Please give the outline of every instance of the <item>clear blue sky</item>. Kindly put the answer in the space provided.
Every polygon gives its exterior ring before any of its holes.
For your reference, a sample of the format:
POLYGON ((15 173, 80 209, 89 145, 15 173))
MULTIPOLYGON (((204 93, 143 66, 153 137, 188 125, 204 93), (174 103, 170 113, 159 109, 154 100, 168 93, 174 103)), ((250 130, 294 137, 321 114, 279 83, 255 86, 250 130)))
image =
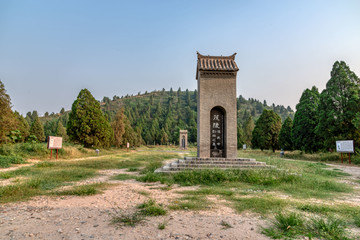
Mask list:
POLYGON ((59 112, 62 107, 68 110, 82 88, 88 88, 97 100, 106 96, 123 95, 162 89, 179 88, 192 90, 196 88, 195 72, 196 68, 196 51, 208 55, 230 55, 237 51, 236 61, 239 67, 237 82, 237 94, 277 104, 289 105, 294 109, 303 91, 316 85, 321 91, 329 79, 332 66, 336 60, 344 60, 356 74, 360 77, 360 1, 356 0, 267 1, 131 1, 115 1, 63 0, 59 1, 35 0, 0 0, 0 77, 12 99, 13 109, 24 114, 28 111, 37 110, 41 114, 48 112, 59 112))

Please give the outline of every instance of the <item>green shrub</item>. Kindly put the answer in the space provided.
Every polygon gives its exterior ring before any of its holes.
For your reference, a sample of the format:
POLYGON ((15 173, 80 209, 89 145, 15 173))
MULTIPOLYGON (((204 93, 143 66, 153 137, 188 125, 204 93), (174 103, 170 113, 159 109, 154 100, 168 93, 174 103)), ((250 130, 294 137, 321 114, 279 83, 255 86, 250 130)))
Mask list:
POLYGON ((8 167, 12 164, 18 164, 25 163, 25 162, 24 158, 18 155, 10 155, 6 156, 4 155, 0 155, 0 167, 4 168, 8 167))

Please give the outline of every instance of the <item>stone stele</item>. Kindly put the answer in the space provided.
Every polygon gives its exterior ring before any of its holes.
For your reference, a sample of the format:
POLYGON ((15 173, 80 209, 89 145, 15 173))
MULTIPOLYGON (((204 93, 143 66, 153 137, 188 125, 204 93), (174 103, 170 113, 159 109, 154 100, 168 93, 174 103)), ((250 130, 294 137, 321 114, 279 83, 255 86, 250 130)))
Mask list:
POLYGON ((198 144, 197 155, 200 158, 237 158, 237 125, 236 102, 236 79, 238 68, 235 61, 235 57, 236 53, 230 56, 207 56, 197 53, 197 65, 196 78, 198 82, 197 123, 197 146, 198 144))

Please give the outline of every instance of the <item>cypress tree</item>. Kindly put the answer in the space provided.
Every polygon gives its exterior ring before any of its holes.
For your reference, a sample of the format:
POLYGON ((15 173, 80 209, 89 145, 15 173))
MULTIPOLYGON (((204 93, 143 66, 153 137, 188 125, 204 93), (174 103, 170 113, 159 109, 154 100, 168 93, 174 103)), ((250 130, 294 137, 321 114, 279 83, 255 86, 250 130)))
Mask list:
POLYGON ((30 134, 30 126, 24 117, 16 111, 14 113, 15 117, 17 120, 17 130, 19 130, 21 134, 21 142, 24 142, 30 134))
POLYGON ((88 89, 82 89, 79 94, 77 98, 72 105, 72 109, 69 115, 69 120, 67 125, 67 129, 68 135, 71 141, 78 142, 82 144, 86 147, 108 147, 111 145, 113 138, 113 132, 109 123, 106 119, 100 108, 100 104, 92 95, 88 89))
POLYGON ((0 80, 0 144, 4 143, 4 142, 8 141, 8 137, 7 136, 10 132, 10 131, 14 129, 16 125, 16 120, 13 113, 11 109, 11 100, 9 95, 7 94, 3 83, 0 80))
POLYGON ((253 131, 255 126, 251 115, 250 114, 246 121, 243 128, 244 139, 244 143, 248 145, 246 146, 251 146, 252 134, 253 131))
POLYGON ((166 145, 168 142, 168 135, 164 129, 163 127, 161 130, 161 134, 160 132, 161 136, 161 143, 162 145, 166 145))
POLYGON ((319 121, 318 107, 319 107, 320 96, 317 88, 314 85, 311 90, 307 88, 302 94, 299 102, 296 106, 296 112, 294 118, 292 130, 291 135, 293 144, 295 149, 303 150, 306 152, 312 152, 318 150, 319 146, 319 140, 315 132, 316 127, 319 121))
POLYGON ((293 148, 293 146, 291 136, 291 132, 293 123, 291 118, 289 117, 287 117, 282 126, 280 131, 279 140, 279 147, 285 150, 292 150, 293 148))
POLYGON ((35 119, 31 126, 30 131, 30 135, 34 135, 38 141, 43 142, 45 141, 45 137, 43 124, 41 122, 39 118, 35 114, 35 119))
POLYGON ((62 124, 63 123, 59 120, 57 124, 56 132, 56 136, 62 137, 64 142, 68 141, 68 136, 66 132, 66 130, 62 124))
POLYGON ((117 113, 115 118, 111 125, 114 133, 114 142, 116 147, 121 147, 119 146, 123 145, 123 136, 125 132, 125 125, 124 120, 126 116, 125 116, 124 112, 124 108, 121 108, 117 113))
POLYGON ((333 148, 336 140, 354 140, 355 145, 360 145, 360 131, 356 127, 353 122, 356 118, 356 114, 360 111, 360 90, 359 86, 360 80, 358 76, 353 72, 350 69, 344 61, 338 62, 338 61, 334 63, 331 73, 331 77, 326 85, 326 89, 323 90, 320 96, 319 113, 319 123, 317 130, 318 135, 324 140, 324 147, 329 148, 333 148))
POLYGON ((278 148, 278 140, 281 127, 281 120, 280 116, 273 111, 264 109, 263 113, 260 116, 255 125, 252 135, 252 144, 254 148, 260 148, 261 150, 268 149, 272 148, 273 152, 278 148))

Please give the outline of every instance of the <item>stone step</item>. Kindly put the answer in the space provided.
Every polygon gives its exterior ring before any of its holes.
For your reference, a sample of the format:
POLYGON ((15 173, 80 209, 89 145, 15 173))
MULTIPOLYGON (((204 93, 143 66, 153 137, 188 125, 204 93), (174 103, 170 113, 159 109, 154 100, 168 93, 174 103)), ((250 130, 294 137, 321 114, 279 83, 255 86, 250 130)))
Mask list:
POLYGON ((247 158, 206 158, 190 157, 184 157, 183 161, 184 160, 188 160, 203 161, 226 161, 230 162, 235 161, 235 162, 242 161, 256 161, 255 159, 247 158))
POLYGON ((161 168, 158 169, 154 172, 160 172, 167 173, 183 171, 188 170, 211 169, 252 169, 250 168, 259 169, 266 169, 273 168, 273 166, 269 166, 262 162, 258 162, 254 159, 242 158, 235 159, 215 158, 204 158, 190 157, 186 157, 183 159, 179 159, 173 162, 167 164, 161 168))
POLYGON ((233 162, 221 161, 213 162, 215 161, 188 161, 180 160, 176 163, 179 164, 196 164, 200 165, 204 164, 205 165, 209 164, 216 165, 242 165, 244 164, 253 165, 266 164, 262 162, 248 161, 233 162))
POLYGON ((202 164, 184 164, 180 165, 173 165, 169 167, 172 168, 242 168, 242 167, 246 168, 253 167, 259 167, 268 166, 264 164, 250 165, 245 165, 247 164, 241 165, 220 165, 202 164))
POLYGON ((194 170, 216 169, 224 170, 235 169, 240 169, 244 170, 249 169, 269 169, 274 168, 274 166, 262 165, 256 165, 258 166, 250 165, 243 165, 245 166, 237 167, 231 167, 233 168, 225 167, 200 167, 202 168, 180 167, 162 168, 157 169, 155 172, 160 173, 168 173, 185 171, 194 170))

